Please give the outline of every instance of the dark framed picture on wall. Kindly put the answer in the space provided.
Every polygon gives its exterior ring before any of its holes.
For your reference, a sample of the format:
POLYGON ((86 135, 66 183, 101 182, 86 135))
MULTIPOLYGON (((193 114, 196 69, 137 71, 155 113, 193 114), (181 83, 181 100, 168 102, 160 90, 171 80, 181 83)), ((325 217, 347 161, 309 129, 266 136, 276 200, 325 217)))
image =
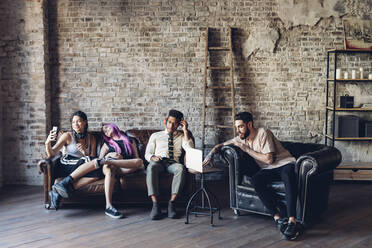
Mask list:
POLYGON ((344 48, 347 49, 354 49, 371 50, 372 48, 372 20, 363 20, 355 18, 345 18, 344 20, 343 18, 344 36, 344 48))

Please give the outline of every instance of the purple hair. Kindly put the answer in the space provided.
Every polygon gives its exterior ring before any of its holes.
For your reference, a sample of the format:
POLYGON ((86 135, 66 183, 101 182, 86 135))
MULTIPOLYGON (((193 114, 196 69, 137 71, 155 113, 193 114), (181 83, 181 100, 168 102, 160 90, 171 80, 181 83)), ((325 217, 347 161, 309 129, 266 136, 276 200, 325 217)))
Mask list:
MULTIPOLYGON (((126 151, 126 152, 129 156, 133 155, 133 150, 132 146, 128 137, 125 133, 121 132, 119 128, 113 123, 107 123, 103 125, 106 126, 107 126, 112 128, 113 132, 113 134, 119 137, 119 139, 123 141, 124 147, 126 151)), ((114 147, 116 153, 121 153, 121 149, 119 145, 114 141, 114 139, 105 135, 103 135, 104 140, 111 146, 114 147)))

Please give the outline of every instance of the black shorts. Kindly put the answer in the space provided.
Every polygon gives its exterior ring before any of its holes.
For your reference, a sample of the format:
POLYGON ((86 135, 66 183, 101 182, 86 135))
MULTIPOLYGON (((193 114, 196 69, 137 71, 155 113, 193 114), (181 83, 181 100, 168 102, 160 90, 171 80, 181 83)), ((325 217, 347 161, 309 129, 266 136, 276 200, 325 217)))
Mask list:
MULTIPOLYGON (((53 170, 55 178, 65 177, 69 175, 81 165, 94 159, 93 157, 86 156, 81 158, 77 158, 73 156, 69 155, 63 155, 58 161, 53 168, 53 170)), ((94 178, 104 178, 104 175, 101 167, 84 175, 83 177, 94 178)))

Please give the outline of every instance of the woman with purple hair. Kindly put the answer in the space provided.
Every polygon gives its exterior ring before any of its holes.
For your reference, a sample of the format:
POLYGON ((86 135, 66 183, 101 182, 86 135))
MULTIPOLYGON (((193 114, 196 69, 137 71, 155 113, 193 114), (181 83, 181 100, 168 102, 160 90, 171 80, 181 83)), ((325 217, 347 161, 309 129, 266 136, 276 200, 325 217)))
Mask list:
POLYGON ((115 173, 122 174, 131 173, 143 167, 143 161, 139 157, 137 147, 135 141, 131 142, 128 136, 124 133, 113 123, 107 123, 102 126, 103 137, 105 141, 101 149, 99 158, 96 162, 100 165, 103 165, 103 172, 105 175, 105 185, 106 207, 105 214, 116 219, 122 217, 122 214, 112 206, 112 197, 115 181, 115 173))
POLYGON ((121 218, 123 215, 116 208, 112 206, 112 195, 114 187, 116 174, 124 174, 133 172, 143 167, 143 161, 139 157, 137 147, 135 141, 131 141, 128 136, 124 133, 113 123, 105 123, 102 128, 103 138, 105 142, 101 147, 99 158, 87 163, 81 165, 71 174, 59 183, 55 184, 58 195, 52 199, 53 205, 56 205, 57 210, 59 203, 59 197, 66 195, 71 192, 72 187, 72 183, 90 172, 101 168, 105 178, 105 184, 104 182, 105 189, 106 205, 105 214, 113 218, 121 218))

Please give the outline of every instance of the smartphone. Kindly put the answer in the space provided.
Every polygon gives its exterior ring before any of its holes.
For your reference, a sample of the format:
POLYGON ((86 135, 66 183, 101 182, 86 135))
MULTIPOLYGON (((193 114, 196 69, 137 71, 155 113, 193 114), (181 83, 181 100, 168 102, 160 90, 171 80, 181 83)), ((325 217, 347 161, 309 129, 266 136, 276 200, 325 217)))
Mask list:
POLYGON ((57 126, 53 126, 52 131, 56 133, 57 133, 58 127, 57 126))

